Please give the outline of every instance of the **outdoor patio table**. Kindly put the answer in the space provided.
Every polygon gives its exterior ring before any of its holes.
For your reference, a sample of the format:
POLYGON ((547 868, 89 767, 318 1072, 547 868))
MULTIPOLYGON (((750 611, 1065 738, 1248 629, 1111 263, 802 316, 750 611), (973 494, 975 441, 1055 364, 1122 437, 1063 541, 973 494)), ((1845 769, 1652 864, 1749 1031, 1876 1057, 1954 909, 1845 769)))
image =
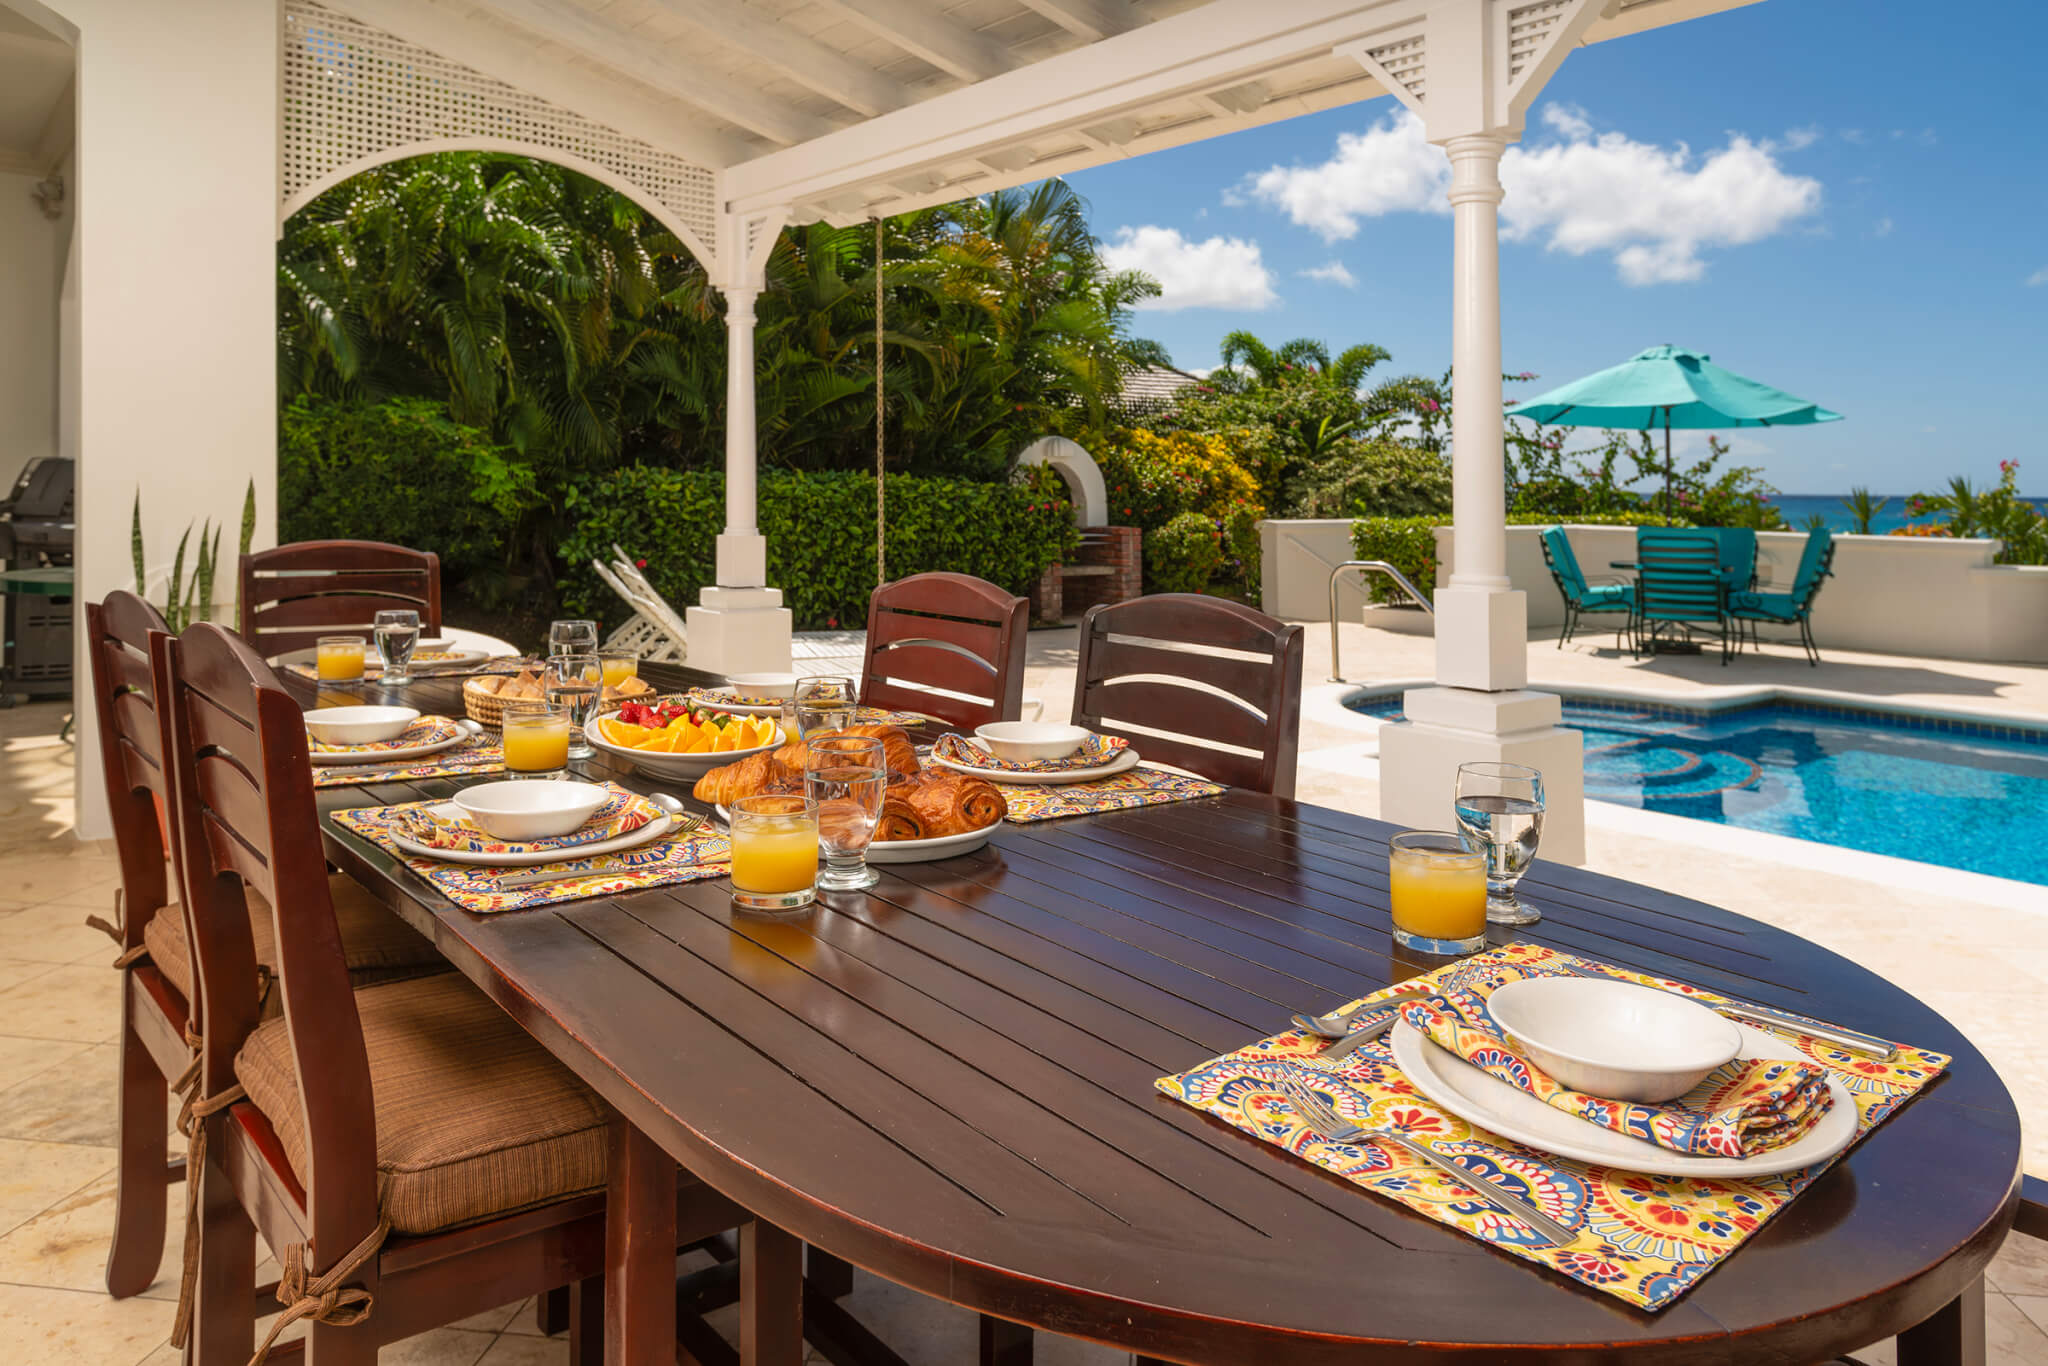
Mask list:
MULTIPOLYGON (((2014 1103, 1986 1060, 1940 1015, 1888 982, 1797 936, 1698 902, 1606 876, 1538 863, 1522 887, 1546 915, 1523 936, 1953 1054, 1954 1066, 1684 1297, 1653 1316, 1373 1197, 1154 1092, 1154 1079, 1284 1028, 1290 1010, 1323 1011, 1437 962, 1393 957, 1386 897, 1387 824, 1306 804, 1234 792, 1205 801, 1000 828, 985 851, 939 863, 889 866, 871 893, 837 895, 793 923, 734 918, 723 879, 487 916, 461 911, 380 850, 328 825, 328 857, 369 886, 616 1108, 607 1326, 611 1361, 670 1362, 675 1334, 669 1156, 777 1228, 893 1281, 1010 1321, 1187 1363, 1618 1362, 1816 1362, 1896 1333, 1904 1366, 1982 1360, 1982 1272, 2012 1222, 2021 1148, 2014 1103)), ((795 1304, 771 1308, 743 1358, 793 1366, 801 1355, 795 1304)), ((322 790, 322 811, 447 794, 440 781, 322 790)), ((402 690, 406 704, 460 714, 455 682, 431 679, 402 690)), ((794 1257, 795 1242, 776 1235, 756 1255, 794 1257)), ((696 676, 647 665, 663 687, 696 676)), ((648 786, 601 763, 588 772, 648 786)))

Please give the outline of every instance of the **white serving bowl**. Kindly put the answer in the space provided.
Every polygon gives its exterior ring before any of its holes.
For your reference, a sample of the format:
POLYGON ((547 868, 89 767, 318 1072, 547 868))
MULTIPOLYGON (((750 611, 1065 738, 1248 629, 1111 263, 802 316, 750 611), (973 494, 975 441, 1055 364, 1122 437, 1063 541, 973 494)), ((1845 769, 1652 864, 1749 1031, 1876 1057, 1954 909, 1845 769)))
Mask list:
POLYGON ((758 753, 779 748, 788 742, 789 736, 779 725, 775 727, 772 741, 767 744, 734 751, 679 754, 644 751, 615 744, 605 738, 598 721, 617 714, 615 708, 594 719, 585 729, 586 737, 594 748, 617 760, 629 763, 648 776, 672 781, 683 780, 695 781, 714 768, 737 762, 758 753))
POLYGON ((762 697, 784 700, 793 699, 798 679, 794 673, 763 672, 759 673, 739 673, 727 675, 726 682, 736 695, 744 697, 762 697))
POLYGON ((1735 1024, 1703 1005, 1672 994, 1623 981, 1570 977, 1541 977, 1514 981, 1495 989, 1488 1002, 1492 1017, 1538 1066, 1567 1087, 1596 1096, 1639 1102, 1663 1102, 1682 1095, 1739 1053, 1743 1037, 1735 1024))
POLYGON ((1015 762, 1051 761, 1067 757, 1079 751, 1093 736, 1087 728, 1069 724, 1026 721, 1006 721, 986 724, 975 728, 975 738, 998 757, 1015 762))
POLYGON ((456 793, 452 801, 470 820, 495 839, 514 841, 566 835, 578 829, 610 795, 604 786, 584 782, 516 779, 479 784, 456 793))
POLYGON ((397 738, 422 714, 415 708, 396 706, 360 705, 317 709, 305 713, 304 719, 309 734, 319 743, 335 745, 367 744, 397 738))

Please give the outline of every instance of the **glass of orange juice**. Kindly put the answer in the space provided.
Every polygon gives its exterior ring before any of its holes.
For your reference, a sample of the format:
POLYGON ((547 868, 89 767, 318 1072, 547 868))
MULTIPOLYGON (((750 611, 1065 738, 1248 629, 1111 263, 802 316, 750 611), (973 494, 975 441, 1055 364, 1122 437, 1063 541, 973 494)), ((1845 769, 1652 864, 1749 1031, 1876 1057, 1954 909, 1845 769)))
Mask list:
POLYGON ((565 775, 569 754, 569 713, 566 707, 541 702, 507 705, 502 717, 502 743, 505 766, 511 776, 519 778, 561 778, 565 775))
POLYGON ((1399 944, 1418 952, 1445 955, 1469 954, 1484 948, 1486 940, 1486 899, 1485 858, 1483 851, 1468 849, 1457 833, 1411 830, 1397 835, 1391 841, 1389 878, 1394 937, 1399 944))
POLYGON ((607 688, 616 688, 624 682, 637 676, 638 656, 630 653, 606 651, 599 654, 602 672, 602 685, 607 688))
POLYGON ((762 794, 738 799, 729 807, 734 908, 758 912, 784 912, 813 904, 819 857, 818 806, 812 798, 791 794, 762 794))
POLYGON ((325 683, 359 682, 364 676, 366 640, 360 635, 319 636, 316 641, 316 673, 318 681, 325 683))

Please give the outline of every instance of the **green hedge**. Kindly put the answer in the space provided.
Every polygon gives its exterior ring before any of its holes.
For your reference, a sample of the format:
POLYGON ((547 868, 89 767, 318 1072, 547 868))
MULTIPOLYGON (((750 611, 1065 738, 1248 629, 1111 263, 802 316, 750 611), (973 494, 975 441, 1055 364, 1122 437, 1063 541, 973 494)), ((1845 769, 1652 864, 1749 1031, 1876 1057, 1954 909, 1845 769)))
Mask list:
POLYGON ((522 512, 538 503, 532 469, 480 431, 449 420, 440 402, 404 397, 377 403, 299 398, 281 410, 278 461, 279 534, 282 542, 331 538, 377 540, 435 551, 442 559, 444 582, 502 575, 522 512))
POLYGON ((1213 521, 1199 512, 1186 512, 1171 519, 1166 524, 1146 533, 1143 538, 1144 575, 1150 591, 1168 593, 1200 593, 1206 590, 1224 558, 1222 536, 1213 521))
MULTIPOLYGON (((1387 561, 1406 574, 1425 597, 1433 599, 1437 564, 1434 528, 1450 523, 1442 516, 1361 518, 1353 523, 1353 548, 1358 559, 1387 561)), ((1659 514, 1640 512, 1618 512, 1563 519, 1564 525, 1665 526, 1666 520, 1659 514)), ((1371 602, 1406 602, 1405 596, 1384 577, 1375 576, 1368 581, 1371 602)), ((1507 525, 1560 525, 1559 517, 1517 514, 1507 517, 1507 525)))
MULTIPOLYGON (((565 511, 573 530, 560 546, 564 611, 616 624, 627 609, 590 569, 592 558, 609 558, 613 543, 642 561, 652 584, 680 610, 714 579, 715 542, 724 522, 723 473, 628 466, 568 492, 565 511)), ((887 572, 891 579, 942 569, 972 574, 1019 593, 1078 541, 1063 483, 1048 466, 1020 470, 1018 483, 1003 484, 891 474, 887 484, 887 572)), ((875 483, 872 475, 843 472, 762 471, 757 521, 767 540, 769 582, 782 589, 799 629, 861 626, 875 581, 875 483)))

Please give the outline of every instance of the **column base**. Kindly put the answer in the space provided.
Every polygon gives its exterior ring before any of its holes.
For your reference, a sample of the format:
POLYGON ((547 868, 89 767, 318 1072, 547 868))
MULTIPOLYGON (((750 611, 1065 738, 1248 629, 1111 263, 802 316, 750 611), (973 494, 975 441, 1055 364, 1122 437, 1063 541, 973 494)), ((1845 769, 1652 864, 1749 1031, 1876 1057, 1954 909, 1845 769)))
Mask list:
POLYGON ((1520 591, 1451 585, 1438 590, 1433 599, 1437 682, 1449 687, 1500 692, 1522 689, 1528 684, 1526 594, 1520 591))
POLYGON ((688 635, 687 662, 690 667, 720 674, 792 671, 792 611, 782 606, 781 590, 766 588, 707 587, 701 592, 700 605, 686 608, 685 616, 688 635))
POLYGON ((1541 771, 1546 791, 1546 812, 1538 859, 1576 866, 1585 862, 1585 815, 1582 735, 1559 726, 1561 702, 1556 695, 1520 690, 1488 692, 1449 686, 1414 689, 1404 695, 1404 721, 1383 726, 1380 735, 1380 818, 1411 828, 1454 830, 1453 799, 1458 765, 1471 761, 1497 761, 1521 764, 1541 771))

